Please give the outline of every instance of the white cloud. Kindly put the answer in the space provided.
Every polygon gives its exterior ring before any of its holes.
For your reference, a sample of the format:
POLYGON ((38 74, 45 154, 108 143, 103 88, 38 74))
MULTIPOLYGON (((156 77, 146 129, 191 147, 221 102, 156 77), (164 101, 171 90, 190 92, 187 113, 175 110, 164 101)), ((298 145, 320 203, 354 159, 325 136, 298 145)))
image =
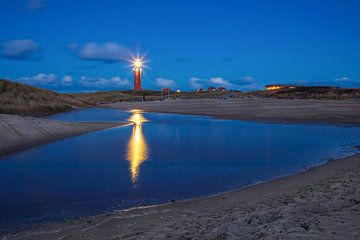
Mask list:
POLYGON ((34 54, 38 53, 40 49, 38 44, 32 40, 28 39, 23 39, 21 40, 14 40, 6 42, 2 44, 2 56, 5 58, 19 60, 31 60, 35 58, 34 54))
POLYGON ((37 86, 44 86, 59 87, 64 86, 79 85, 93 89, 122 89, 129 88, 131 85, 130 81, 117 76, 109 78, 95 77, 91 77, 83 76, 79 79, 75 79, 70 75, 66 75, 61 78, 57 77, 54 73, 44 74, 46 73, 41 73, 31 76, 27 76, 21 77, 16 79, 16 81, 27 84, 37 86))
POLYGON ((43 0, 30 0, 27 5, 27 9, 30 10, 37 10, 45 7, 45 1, 43 0))
POLYGON ((209 82, 215 85, 215 86, 230 87, 234 85, 228 81, 230 80, 226 80, 221 77, 213 77, 212 79, 211 77, 209 82))
POLYGON ((115 84, 120 85, 118 86, 130 85, 130 84, 129 80, 120 78, 121 77, 117 76, 112 78, 111 77, 111 81, 115 84))
POLYGON ((56 84, 57 76, 54 74, 52 73, 48 74, 40 73, 38 74, 33 76, 27 77, 21 77, 17 79, 17 81, 29 84, 42 85, 49 85, 56 84))
POLYGON ((72 76, 68 75, 67 75, 63 77, 62 82, 64 85, 70 85, 71 84, 73 80, 72 76))
POLYGON ((161 78, 156 78, 156 85, 157 85, 163 88, 167 87, 168 88, 175 88, 176 86, 175 81, 171 79, 161 78))
POLYGON ((78 58, 85 60, 91 60, 109 62, 114 62, 123 61, 129 58, 129 49, 119 44, 114 42, 99 43, 89 42, 80 47, 77 43, 72 43, 68 45, 68 49, 72 51, 78 58))
POLYGON ((198 78, 196 77, 192 77, 191 79, 190 77, 190 81, 189 83, 190 87, 195 88, 193 89, 202 88, 206 85, 207 80, 198 78))
POLYGON ((336 78, 335 81, 349 81, 350 80, 349 77, 343 76, 344 77, 336 78))
POLYGON ((194 77, 190 78, 189 84, 191 88, 195 89, 200 88, 207 88, 211 86, 216 87, 224 87, 229 89, 238 90, 250 90, 262 88, 262 87, 257 84, 255 79, 251 76, 245 76, 239 80, 235 81, 231 81, 218 76, 219 77, 212 77, 209 79, 203 79, 196 77, 194 77))
POLYGON ((209 79, 201 79, 196 77, 192 77, 191 79, 190 77, 190 81, 189 85, 193 88, 206 88, 210 86, 221 87, 231 87, 235 85, 228 80, 223 79, 225 78, 219 77, 213 77, 209 79))
POLYGON ((100 78, 92 77, 82 76, 79 81, 81 85, 92 88, 102 88, 100 89, 109 88, 127 88, 131 86, 131 85, 130 81, 126 79, 122 79, 121 77, 117 76, 110 78, 100 78))

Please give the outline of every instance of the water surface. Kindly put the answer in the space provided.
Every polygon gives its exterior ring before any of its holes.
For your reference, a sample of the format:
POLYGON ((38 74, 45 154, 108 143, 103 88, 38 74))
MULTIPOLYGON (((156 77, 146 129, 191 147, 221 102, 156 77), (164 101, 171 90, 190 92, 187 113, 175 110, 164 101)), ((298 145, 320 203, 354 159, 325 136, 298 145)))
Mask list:
POLYGON ((50 119, 73 121, 124 121, 130 119, 133 125, 94 132, 56 142, 0 158, 0 229, 5 229, 11 226, 102 213, 116 209, 120 209, 147 204, 163 203, 173 199, 178 200, 223 192, 253 183, 302 171, 308 167, 320 164, 330 159, 351 155, 355 152, 354 146, 360 144, 360 127, 353 127, 269 124, 239 121, 221 120, 195 116, 131 112, 109 109, 85 109, 49 116, 50 119))

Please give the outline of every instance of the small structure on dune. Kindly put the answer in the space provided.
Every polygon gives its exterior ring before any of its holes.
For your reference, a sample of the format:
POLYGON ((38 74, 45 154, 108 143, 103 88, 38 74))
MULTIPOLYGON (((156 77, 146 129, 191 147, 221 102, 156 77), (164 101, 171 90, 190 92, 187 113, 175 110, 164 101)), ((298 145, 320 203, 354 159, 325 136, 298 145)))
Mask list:
POLYGON ((196 93, 206 93, 204 92, 212 93, 210 92, 217 93, 222 93, 227 91, 228 90, 224 87, 218 87, 218 88, 210 86, 210 87, 207 88, 207 90, 202 89, 204 88, 199 88, 194 91, 196 93))
POLYGON ((203 88, 199 88, 194 91, 196 93, 200 93, 204 92, 203 88))
POLYGON ((167 96, 167 98, 170 98, 170 90, 171 92, 170 88, 162 88, 161 93, 161 99, 164 99, 165 96, 167 96))
POLYGON ((217 91, 215 87, 209 86, 211 87, 208 87, 207 91, 210 92, 216 92, 217 91))
POLYGON ((227 91, 225 87, 220 87, 215 90, 218 92, 226 92, 227 91))
POLYGON ((269 84, 271 85, 267 85, 266 84, 265 89, 269 91, 276 90, 294 89, 299 86, 294 85, 278 84, 269 84))

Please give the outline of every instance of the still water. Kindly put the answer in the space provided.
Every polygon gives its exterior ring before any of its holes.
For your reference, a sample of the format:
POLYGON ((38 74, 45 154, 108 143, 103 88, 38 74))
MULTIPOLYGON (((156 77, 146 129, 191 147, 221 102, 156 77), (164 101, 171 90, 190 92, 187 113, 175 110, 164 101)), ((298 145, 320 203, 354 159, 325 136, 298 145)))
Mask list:
POLYGON ((87 109, 52 115, 47 118, 70 121, 131 121, 132 125, 94 132, 56 142, 0 158, 0 231, 10 227, 87 215, 102 213, 116 209, 122 209, 147 204, 154 204, 219 193, 243 186, 302 171, 308 167, 321 164, 331 159, 350 155, 356 153, 355 146, 360 144, 360 128, 318 125, 294 125, 272 124, 225 120, 219 120, 205 117, 167 114, 142 113, 138 111, 128 112, 111 109, 87 109))

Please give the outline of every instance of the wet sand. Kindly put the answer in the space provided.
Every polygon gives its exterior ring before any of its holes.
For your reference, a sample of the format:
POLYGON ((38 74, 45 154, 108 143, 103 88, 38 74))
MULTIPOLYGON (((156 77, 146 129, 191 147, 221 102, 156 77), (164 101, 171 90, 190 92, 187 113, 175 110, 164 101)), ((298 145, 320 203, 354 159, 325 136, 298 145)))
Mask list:
POLYGON ((89 132, 123 125, 128 123, 93 122, 64 122, 51 120, 42 118, 24 117, 16 115, 0 114, 0 155, 33 147, 60 139, 77 135, 89 132))
POLYGON ((253 98, 207 99, 186 99, 143 102, 125 102, 101 105, 102 106, 127 110, 137 108, 147 111, 156 112, 186 114, 212 116, 217 118, 279 123, 319 123, 342 124, 360 124, 360 99, 346 100, 339 100, 287 99, 265 98, 253 98))

